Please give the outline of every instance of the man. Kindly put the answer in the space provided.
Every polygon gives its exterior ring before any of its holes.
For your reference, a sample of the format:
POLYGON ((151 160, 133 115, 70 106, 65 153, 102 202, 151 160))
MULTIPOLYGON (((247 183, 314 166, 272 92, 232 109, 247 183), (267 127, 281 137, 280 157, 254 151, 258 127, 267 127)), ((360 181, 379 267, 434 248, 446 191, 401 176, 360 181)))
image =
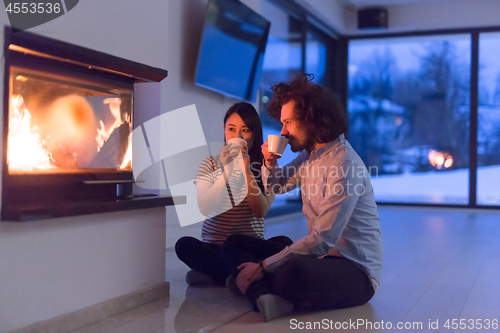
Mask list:
POLYGON ((224 256, 241 292, 247 295, 255 310, 261 312, 265 322, 292 311, 293 307, 309 309, 331 309, 363 305, 372 298, 380 282, 383 256, 382 238, 376 204, 368 172, 364 164, 345 138, 348 131, 346 114, 336 96, 310 81, 308 74, 298 76, 289 84, 281 83, 271 88, 274 94, 266 111, 272 117, 281 121, 283 125, 281 135, 288 139, 293 152, 301 152, 292 162, 280 169, 277 162, 279 157, 268 152, 267 141, 261 146, 266 164, 262 168, 264 182, 268 190, 279 195, 300 185, 303 202, 303 212, 307 219, 308 235, 289 246, 280 246, 264 241, 251 239, 238 235, 228 238, 223 247, 224 256))

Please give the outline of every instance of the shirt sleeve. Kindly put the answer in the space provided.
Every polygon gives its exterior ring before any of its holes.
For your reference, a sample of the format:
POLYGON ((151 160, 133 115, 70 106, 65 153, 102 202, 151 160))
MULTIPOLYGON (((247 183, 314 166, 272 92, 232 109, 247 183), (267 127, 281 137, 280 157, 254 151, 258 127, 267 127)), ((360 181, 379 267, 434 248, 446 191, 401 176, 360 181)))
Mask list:
MULTIPOLYGON (((286 256, 291 254, 308 255, 318 257, 326 255, 337 243, 351 216, 357 202, 365 187, 365 183, 364 179, 352 174, 349 170, 353 167, 351 161, 345 161, 341 164, 329 168, 322 190, 324 195, 317 209, 317 217, 313 223, 308 235, 282 250, 282 251, 270 257, 265 260, 267 266, 271 272, 281 265, 286 256)), ((307 196, 304 200, 304 205, 308 205, 307 196)), ((311 206, 304 209, 313 209, 311 206)))
MULTIPOLYGON (((206 181, 212 184, 214 183, 216 178, 214 174, 214 172, 212 168, 212 163, 210 159, 210 157, 206 157, 201 163, 197 173, 193 182, 196 185, 197 180, 201 180, 206 181)), ((214 158, 214 165, 216 161, 214 156, 214 158)), ((217 167, 216 170, 217 172, 217 167)))
POLYGON ((266 167, 264 162, 262 166, 262 181, 268 193, 281 194, 292 190, 299 186, 300 186, 301 176, 301 171, 308 156, 308 152, 303 151, 293 160, 282 168, 276 163, 269 169, 266 167))

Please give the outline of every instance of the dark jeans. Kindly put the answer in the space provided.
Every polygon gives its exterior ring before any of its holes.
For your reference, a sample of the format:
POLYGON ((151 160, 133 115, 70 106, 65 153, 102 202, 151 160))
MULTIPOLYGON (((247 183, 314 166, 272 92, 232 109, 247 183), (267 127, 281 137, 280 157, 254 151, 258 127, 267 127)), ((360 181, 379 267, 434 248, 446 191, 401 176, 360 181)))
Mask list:
MULTIPOLYGON (((175 250, 178 258, 191 268, 213 277, 215 284, 224 285, 227 278, 230 274, 223 260, 220 244, 203 242, 193 237, 186 236, 179 239, 175 245, 175 250)), ((280 244, 281 249, 294 242, 285 236, 279 236, 268 239, 269 244, 280 244)), ((265 241, 265 240, 259 238, 248 236, 244 236, 253 239, 265 241)))
MULTIPOLYGON (((249 286, 246 294, 255 311, 257 311, 256 300, 262 295, 270 293, 278 295, 292 302, 296 308, 309 309, 331 309, 358 306, 366 303, 373 297, 374 291, 367 275, 352 262, 342 257, 328 256, 321 259, 304 255, 294 255, 277 268, 273 274, 269 273, 249 286)), ((229 270, 235 278, 238 274, 238 266, 244 262, 258 262, 282 250, 285 245, 253 238, 242 235, 231 235, 222 246, 222 253, 229 270)))

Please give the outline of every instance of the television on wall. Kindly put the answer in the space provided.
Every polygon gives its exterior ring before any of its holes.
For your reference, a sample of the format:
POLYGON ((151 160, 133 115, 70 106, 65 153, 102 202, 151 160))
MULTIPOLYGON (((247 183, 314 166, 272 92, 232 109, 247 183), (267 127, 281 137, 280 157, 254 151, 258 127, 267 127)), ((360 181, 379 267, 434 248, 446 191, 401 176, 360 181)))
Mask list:
POLYGON ((207 14, 205 20, 203 35, 198 56, 195 84, 202 87, 212 90, 227 96, 251 102, 255 100, 262 72, 262 65, 270 27, 270 22, 239 1, 235 0, 209 0, 207 14))

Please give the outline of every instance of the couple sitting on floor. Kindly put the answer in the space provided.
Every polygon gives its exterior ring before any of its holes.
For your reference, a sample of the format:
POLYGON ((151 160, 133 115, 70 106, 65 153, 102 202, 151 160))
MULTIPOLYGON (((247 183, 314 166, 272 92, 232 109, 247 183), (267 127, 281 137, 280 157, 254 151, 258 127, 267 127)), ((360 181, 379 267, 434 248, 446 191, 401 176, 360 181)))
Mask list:
POLYGON ((202 241, 191 237, 184 237, 178 240, 175 247, 177 256, 192 269, 185 278, 189 285, 204 283, 226 284, 233 292, 240 292, 246 295, 254 310, 261 313, 265 322, 289 313, 294 309, 332 309, 363 305, 372 298, 379 284, 383 260, 382 238, 376 204, 368 172, 363 162, 346 139, 348 132, 347 116, 336 95, 311 82, 308 74, 298 75, 291 83, 281 83, 272 87, 274 94, 265 112, 282 123, 281 135, 288 139, 292 152, 302 152, 286 166, 279 167, 277 161, 280 156, 268 152, 268 143, 263 141, 260 118, 253 106, 247 103, 237 103, 228 110, 224 119, 225 141, 235 138, 245 139, 241 146, 230 144, 224 146, 219 155, 206 158, 201 165, 195 179, 199 210, 207 217, 202 228, 202 241), (284 235, 265 240, 263 221, 275 195, 289 191, 297 187, 301 187, 304 214, 307 220, 308 235, 295 242, 284 235))

